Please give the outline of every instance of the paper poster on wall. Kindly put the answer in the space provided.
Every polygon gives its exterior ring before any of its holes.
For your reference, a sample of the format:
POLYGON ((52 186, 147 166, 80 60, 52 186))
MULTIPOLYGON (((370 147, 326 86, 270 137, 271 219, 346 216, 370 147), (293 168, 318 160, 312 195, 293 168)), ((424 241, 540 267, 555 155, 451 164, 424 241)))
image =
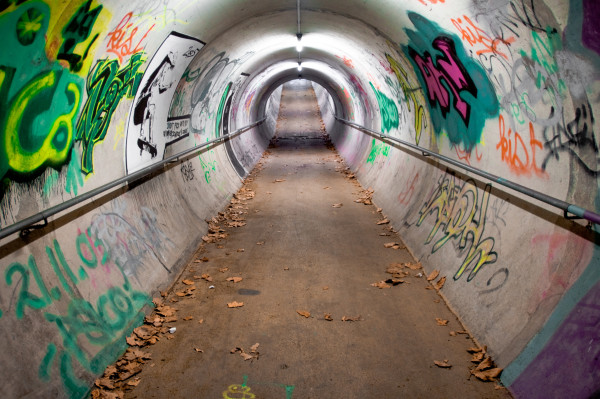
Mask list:
POLYGON ((131 108, 128 121, 125 154, 126 169, 128 174, 134 172, 164 159, 165 148, 169 145, 188 136, 190 115, 177 116, 172 118, 168 117, 171 100, 181 77, 195 56, 204 45, 203 41, 172 31, 153 56, 143 76, 131 108))

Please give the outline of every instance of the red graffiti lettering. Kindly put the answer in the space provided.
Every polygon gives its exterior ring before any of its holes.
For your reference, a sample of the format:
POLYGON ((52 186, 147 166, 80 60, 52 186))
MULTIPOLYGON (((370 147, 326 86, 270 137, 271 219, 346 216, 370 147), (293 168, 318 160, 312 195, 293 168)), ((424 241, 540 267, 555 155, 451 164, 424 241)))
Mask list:
POLYGON ((123 58, 144 50, 142 43, 155 25, 153 25, 148 29, 134 47, 134 40, 138 32, 139 26, 134 27, 132 22, 130 22, 133 14, 129 11, 123 18, 114 30, 108 33, 107 35, 109 39, 107 46, 107 51, 116 55, 121 63, 123 62, 123 58))
POLYGON ((508 46, 516 40, 513 36, 507 39, 499 38, 492 39, 487 33, 475 25, 473 21, 464 14, 462 18, 452 19, 451 20, 453 24, 462 35, 461 39, 473 47, 476 45, 482 45, 486 48, 476 51, 477 55, 488 53, 498 54, 506 59, 509 59, 504 53, 498 50, 499 44, 504 44, 508 46))
POLYGON ((499 124, 500 140, 495 148, 500 150, 502 161, 509 165, 511 171, 518 175, 531 175, 532 172, 539 176, 548 177, 546 172, 538 167, 536 161, 536 147, 542 149, 543 147, 541 142, 535 138, 535 134, 533 124, 529 121, 530 139, 528 145, 519 133, 509 128, 507 133, 503 116, 499 115, 499 124))

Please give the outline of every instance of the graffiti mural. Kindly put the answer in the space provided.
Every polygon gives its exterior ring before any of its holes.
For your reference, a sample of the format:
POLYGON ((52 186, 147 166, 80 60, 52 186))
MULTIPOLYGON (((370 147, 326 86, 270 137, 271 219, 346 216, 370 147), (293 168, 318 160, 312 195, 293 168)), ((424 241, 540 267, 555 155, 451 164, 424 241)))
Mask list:
POLYGON ((4 276, 7 291, 14 289, 17 293, 13 308, 6 309, 0 320, 6 322, 10 312, 11 322, 20 323, 33 318, 40 318, 58 333, 50 336, 50 342, 41 342, 46 346, 45 353, 39 365, 38 377, 45 382, 55 378, 62 380, 63 388, 67 397, 83 397, 89 392, 89 377, 101 373, 126 347, 125 338, 144 317, 143 307, 150 304, 150 297, 139 291, 134 290, 127 276, 111 256, 111 247, 88 230, 78 233, 74 243, 78 259, 72 263, 66 260, 61 244, 55 239, 52 244, 45 247, 45 257, 29 256, 26 262, 13 262, 5 269, 4 276), (79 291, 84 287, 87 291, 91 286, 98 294, 97 299, 83 298, 79 291))
POLYGON ((122 98, 132 98, 139 85, 143 74, 137 71, 145 61, 142 53, 137 53, 130 58, 127 64, 120 68, 117 60, 100 59, 88 74, 86 87, 88 96, 77 125, 77 132, 74 139, 81 141, 83 149, 81 169, 85 174, 93 173, 93 150, 95 145, 104 140, 113 114, 122 98))
POLYGON ((425 242, 426 245, 437 239, 432 248, 433 254, 451 240, 456 240, 460 251, 467 251, 465 258, 454 276, 454 280, 458 280, 465 272, 470 270, 466 281, 471 281, 484 265, 496 263, 497 253, 493 251, 495 241, 493 237, 484 237, 488 205, 491 188, 491 184, 487 184, 483 190, 479 189, 471 178, 461 182, 453 173, 447 172, 437 181, 437 187, 422 206, 416 226, 419 227, 430 215, 434 216, 432 228, 425 242))
POLYGON ((408 112, 413 110, 414 118, 415 138, 416 144, 419 144, 421 133, 426 126, 426 120, 424 117, 424 108, 421 102, 417 97, 416 91, 422 91, 422 88, 418 87, 413 87, 408 81, 408 75, 402 65, 389 54, 386 53, 386 58, 389 64, 389 67, 396 77, 404 96, 404 102, 408 108, 408 112))
POLYGON ((536 152, 542 150, 542 143, 535 138, 535 133, 533 124, 529 121, 529 138, 524 139, 517 131, 513 132, 509 127, 507 132, 503 115, 499 115, 499 127, 500 139, 495 148, 500 151, 502 161, 507 164, 512 172, 518 175, 527 175, 548 176, 546 172, 538 166, 538 162, 536 159, 536 152))
POLYGON ((127 172, 131 173, 151 164, 162 160, 167 146, 189 135, 188 122, 190 115, 179 115, 175 120, 168 117, 171 102, 176 88, 174 84, 184 72, 198 51, 203 47, 204 43, 197 39, 180 34, 173 31, 165 40, 153 56, 143 76, 129 115, 127 131, 125 157, 127 172))
POLYGON ((18 179, 29 179, 42 172, 47 167, 58 167, 67 162, 74 139, 76 117, 81 103, 83 87, 83 80, 61 66, 58 62, 48 60, 45 51, 45 35, 47 31, 50 17, 49 7, 41 2, 28 2, 12 12, 0 16, 0 33, 4 41, 3 46, 13 50, 0 52, 0 179, 10 173, 10 177, 18 179), (35 64, 30 60, 36 60, 35 64))
POLYGON ((145 40, 156 24, 151 25, 147 30, 132 22, 133 13, 129 11, 122 19, 113 30, 112 30, 107 34, 108 42, 106 47, 108 52, 117 56, 120 63, 122 63, 124 58, 143 51, 145 40), (138 34, 138 30, 140 30, 140 34, 138 34))
POLYGON ((415 13, 409 13, 409 17, 417 30, 405 29, 409 37, 409 46, 402 46, 413 64, 423 87, 425 87, 430 107, 430 112, 435 133, 440 135, 444 130, 452 144, 462 143, 468 152, 480 141, 483 127, 487 118, 498 115, 499 104, 492 86, 482 67, 468 56, 459 38, 444 31, 438 25, 415 13))
POLYGON ((368 157, 366 163, 368 164, 369 163, 373 164, 378 155, 380 154, 386 157, 388 157, 390 150, 390 146, 382 142, 379 142, 375 139, 373 139, 371 145, 371 149, 368 157))
POLYGON ((397 106, 393 100, 389 98, 375 87, 373 83, 369 82, 371 87, 375 94, 377 99, 380 111, 381 117, 381 129, 383 133, 388 132, 393 129, 398 128, 399 124, 399 114, 397 106))

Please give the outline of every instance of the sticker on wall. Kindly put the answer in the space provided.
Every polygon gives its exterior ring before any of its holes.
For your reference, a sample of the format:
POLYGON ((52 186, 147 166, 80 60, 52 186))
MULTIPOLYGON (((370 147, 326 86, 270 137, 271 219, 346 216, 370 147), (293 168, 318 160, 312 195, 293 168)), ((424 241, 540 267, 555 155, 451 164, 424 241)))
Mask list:
POLYGON ((189 125, 190 115, 178 116, 169 119, 168 115, 171 101, 180 78, 195 56, 205 44, 200 40, 172 31, 153 56, 144 74, 140 85, 133 102, 128 121, 125 157, 127 173, 132 173, 157 162, 161 161, 164 157, 165 148, 189 135, 189 125))

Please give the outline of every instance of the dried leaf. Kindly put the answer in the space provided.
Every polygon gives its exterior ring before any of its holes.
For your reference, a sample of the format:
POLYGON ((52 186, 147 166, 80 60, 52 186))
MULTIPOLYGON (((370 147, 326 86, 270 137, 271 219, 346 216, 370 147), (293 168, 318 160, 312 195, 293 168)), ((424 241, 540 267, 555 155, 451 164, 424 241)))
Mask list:
POLYGON ((437 278, 439 274, 439 270, 433 270, 427 277, 427 281, 431 281, 437 278))
POLYGON ((398 274, 403 273, 403 271, 404 265, 401 263, 391 263, 386 270, 386 273, 393 274, 398 274))
POLYGON ((324 319, 328 321, 333 321, 333 319, 330 313, 325 313, 324 315, 324 319))
POLYGON ((194 348, 195 351, 200 353, 204 353, 204 351, 202 349, 195 347, 194 348))
POLYGON ((287 180, 285 179, 277 179, 273 181, 275 183, 279 182, 283 182, 287 180))
POLYGON ((258 343, 257 343, 252 346, 251 345, 250 352, 253 353, 258 353, 257 351, 260 344, 258 343))
POLYGON ((198 259, 199 261, 203 262, 207 262, 209 261, 209 257, 208 259, 205 255, 205 257, 198 259))
POLYGON ((138 386, 141 381, 140 377, 135 379, 131 380, 127 382, 127 385, 133 387, 138 386))
POLYGON ((245 303, 241 302, 234 301, 227 304, 228 308, 235 308, 244 306, 244 304, 245 303))
POLYGON ((260 241, 255 244, 257 245, 264 245, 265 243, 265 241, 260 241))
POLYGON ((242 252, 246 251, 242 248, 238 249, 237 248, 237 252, 242 252))
POLYGON ((385 281, 378 281, 380 282, 373 283, 370 285, 376 287, 380 289, 386 288, 390 288, 392 286, 388 284, 387 285, 385 281))
POLYGON ((340 208, 344 205, 341 203, 335 203, 331 206, 334 208, 340 208))
POLYGON ((476 371, 481 371, 495 367, 494 366, 494 364, 490 357, 487 357, 477 366, 476 371))
POLYGON ((329 186, 325 186, 325 187, 322 188, 324 189, 330 189, 330 187, 329 186))
POLYGON ((359 321, 361 320, 361 316, 359 315, 357 316, 343 316, 341 320, 344 321, 359 321))
POLYGON ((446 277, 442 277, 442 278, 438 280, 438 282, 433 286, 438 290, 440 290, 444 285, 446 281, 446 277))
POLYGON ((243 278, 242 277, 234 276, 232 277, 230 277, 225 280, 230 281, 234 282, 232 283, 237 283, 243 280, 243 278))
POLYGON ((438 325, 443 326, 447 326, 449 321, 447 320, 446 320, 439 318, 435 318, 436 321, 438 325))
POLYGON ((310 312, 303 310, 297 310, 297 313, 300 315, 306 317, 304 318, 309 318, 311 316, 310 312))
POLYGON ((230 269, 227 267, 223 267, 225 268, 221 268, 220 267, 219 272, 223 273, 227 271, 228 270, 230 269))
POLYGON ((326 290, 330 289, 329 288, 328 286, 325 286, 321 289, 326 290))
POLYGON ((473 353, 473 355, 471 361, 471 362, 475 363, 479 363, 482 362, 485 356, 485 353, 481 352, 477 353, 473 353))
POLYGON ((180 297, 185 297, 186 295, 186 293, 184 292, 176 292, 175 294, 180 297))
POLYGON ((471 373, 477 378, 483 381, 495 381, 497 377, 501 374, 502 370, 501 368, 494 368, 483 371, 475 371, 471 373))
POLYGON ((406 263, 405 266, 410 269, 413 270, 418 270, 422 268, 422 264, 419 262, 415 263, 406 263))
POLYGON ((203 324, 204 320, 205 319, 200 319, 198 322, 198 324, 203 324))
POLYGON ((201 275, 201 278, 207 280, 205 281, 211 282, 213 281, 211 276, 210 275, 205 273, 201 275))
POLYGON ((442 361, 434 360, 434 364, 439 367, 442 368, 449 368, 453 367, 449 364, 447 359, 442 361))
POLYGON ((377 222, 377 225, 382 225, 391 223, 390 222, 387 218, 382 220, 381 220, 377 222))
POLYGON ((112 380, 108 378, 104 377, 100 378, 95 381, 95 385, 100 388, 102 388, 112 390, 116 388, 114 384, 115 381, 112 380))
POLYGON ((253 358, 255 357, 251 355, 243 352, 242 351, 241 355, 244 359, 245 361, 253 358))
POLYGON ((193 285, 194 283, 194 281, 186 279, 185 278, 182 282, 183 284, 188 285, 193 285))
POLYGON ((482 348, 472 347, 468 349, 467 348, 467 352, 471 353, 475 353, 484 352, 484 350, 482 348))
POLYGON ((398 244, 394 242, 387 242, 389 243, 385 243, 384 246, 386 248, 391 248, 398 244))
POLYGON ((188 321, 193 320, 193 316, 186 316, 188 317, 183 317, 184 322, 185 321, 188 321))

